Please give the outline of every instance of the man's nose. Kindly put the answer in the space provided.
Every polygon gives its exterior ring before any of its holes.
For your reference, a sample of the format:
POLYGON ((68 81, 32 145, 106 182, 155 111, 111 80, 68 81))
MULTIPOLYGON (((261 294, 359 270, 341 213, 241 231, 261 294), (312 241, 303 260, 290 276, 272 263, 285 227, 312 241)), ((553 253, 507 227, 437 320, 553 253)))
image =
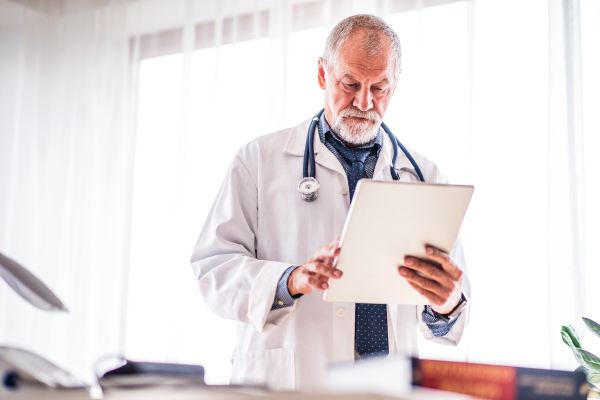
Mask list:
POLYGON ((366 111, 370 110, 373 106, 373 100, 372 95, 368 87, 363 86, 356 94, 354 100, 353 105, 357 108, 362 111, 366 111))

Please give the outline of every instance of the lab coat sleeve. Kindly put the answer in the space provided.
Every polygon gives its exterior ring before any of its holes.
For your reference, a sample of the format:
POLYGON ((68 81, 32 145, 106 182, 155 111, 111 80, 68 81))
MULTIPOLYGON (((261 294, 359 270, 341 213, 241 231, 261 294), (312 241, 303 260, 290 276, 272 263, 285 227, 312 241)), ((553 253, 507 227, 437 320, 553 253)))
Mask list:
POLYGON ((274 300, 278 282, 284 272, 290 267, 289 263, 260 260, 256 259, 256 236, 258 219, 257 202, 257 184, 239 156, 235 156, 202 230, 191 259, 191 265, 204 301, 212 311, 224 318, 250 324, 259 332, 267 331, 280 324, 295 307, 291 307, 284 310, 270 311, 274 300))

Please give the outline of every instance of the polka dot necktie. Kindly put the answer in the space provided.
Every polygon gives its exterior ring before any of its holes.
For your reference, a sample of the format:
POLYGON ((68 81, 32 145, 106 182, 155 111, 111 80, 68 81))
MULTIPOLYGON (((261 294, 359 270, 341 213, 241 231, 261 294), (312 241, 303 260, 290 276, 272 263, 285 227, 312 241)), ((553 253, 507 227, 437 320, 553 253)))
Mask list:
MULTIPOLYGON (((385 356, 389 353, 388 339, 387 306, 384 304, 363 304, 357 303, 355 307, 356 314, 355 331, 355 338, 356 352, 364 359, 385 356)), ((362 149, 346 147, 334 140, 332 144, 351 166, 348 178, 350 197, 352 200, 358 180, 367 177, 365 173, 364 162, 371 152, 373 148, 362 149)))
POLYGON ((363 178, 367 178, 365 171, 364 162, 371 152, 373 148, 352 148, 344 146, 340 143, 333 141, 334 146, 346 161, 351 164, 351 168, 347 176, 350 194, 350 199, 352 199, 354 194, 355 188, 358 181, 363 178))

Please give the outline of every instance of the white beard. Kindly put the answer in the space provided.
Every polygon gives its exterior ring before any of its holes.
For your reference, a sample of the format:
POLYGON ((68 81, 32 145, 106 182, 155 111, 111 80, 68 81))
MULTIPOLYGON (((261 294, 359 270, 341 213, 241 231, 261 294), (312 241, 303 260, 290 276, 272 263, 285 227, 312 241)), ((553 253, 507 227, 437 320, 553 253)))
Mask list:
POLYGON ((341 111, 332 127, 334 133, 347 144, 355 146, 360 146, 368 143, 372 141, 377 137, 381 123, 381 119, 378 113, 372 110, 364 112, 353 108, 346 108, 341 111), (346 118, 351 117, 365 118, 367 120, 361 122, 351 121, 346 118))

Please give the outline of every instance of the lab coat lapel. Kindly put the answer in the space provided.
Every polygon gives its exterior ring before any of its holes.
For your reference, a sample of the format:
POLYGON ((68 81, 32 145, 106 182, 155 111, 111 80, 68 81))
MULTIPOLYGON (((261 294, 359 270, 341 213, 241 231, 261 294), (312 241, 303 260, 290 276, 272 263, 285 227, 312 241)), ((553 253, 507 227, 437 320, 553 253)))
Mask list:
POLYGON ((340 162, 331 152, 320 140, 317 133, 315 136, 315 142, 314 146, 316 154, 315 157, 315 162, 329 169, 337 172, 343 175, 347 181, 347 177, 345 171, 342 166, 340 162))
MULTIPOLYGON (((315 154, 315 162, 324 167, 341 174, 346 178, 346 174, 342 166, 338 160, 320 140, 317 127, 315 127, 315 132, 313 146, 315 154)), ((307 131, 310 125, 311 120, 308 120, 292 129, 285 147, 284 152, 291 155, 304 157, 307 131)), ((318 170, 316 175, 318 180, 318 170)))

